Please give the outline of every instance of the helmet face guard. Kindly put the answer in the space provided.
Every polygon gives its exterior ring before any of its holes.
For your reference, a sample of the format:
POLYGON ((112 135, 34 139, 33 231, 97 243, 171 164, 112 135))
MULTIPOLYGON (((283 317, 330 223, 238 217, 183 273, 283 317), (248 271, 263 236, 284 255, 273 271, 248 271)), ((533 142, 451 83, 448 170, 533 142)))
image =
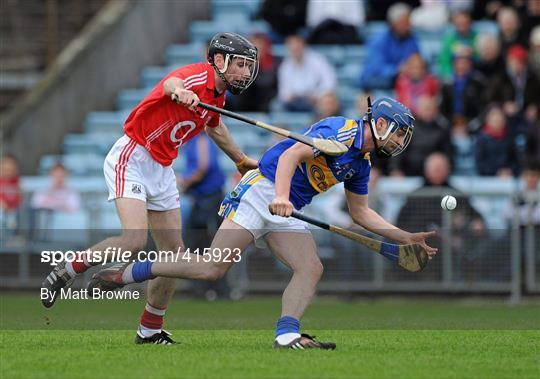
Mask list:
POLYGON ((257 59, 251 58, 246 56, 234 54, 225 54, 225 63, 222 69, 217 69, 218 74, 225 83, 228 89, 231 93, 236 95, 240 94, 248 88, 255 80, 258 74, 259 65, 257 59), (230 82, 225 76, 227 70, 235 58, 237 60, 243 61, 243 65, 251 66, 250 70, 250 75, 232 74, 233 78, 230 82))
POLYGON ((233 94, 239 94, 246 90, 254 81, 257 77, 259 66, 257 49, 249 40, 235 33, 218 33, 211 40, 208 51, 208 61, 213 67, 218 76, 224 81, 228 90, 233 94), (244 62, 239 63, 242 67, 249 66, 249 75, 233 74, 227 74, 227 70, 239 60, 244 62), (224 64, 222 68, 218 68, 214 62, 215 54, 221 54, 224 58, 224 64), (229 79, 226 78, 226 73, 229 79))
POLYGON ((384 158, 388 158, 396 156, 402 153, 407 147, 412 139, 414 128, 413 122, 414 118, 409 109, 393 99, 385 98, 378 100, 375 106, 380 108, 376 110, 375 118, 373 115, 373 110, 370 97, 368 97, 368 102, 367 119, 371 132, 377 156, 384 158), (376 125, 376 120, 380 117, 384 118, 387 122, 388 126, 385 133, 381 135, 377 132, 376 125), (405 133, 402 145, 391 138, 399 131, 403 131, 405 133), (378 144, 383 141, 382 145, 378 144))
MULTIPOLYGON (((386 141, 381 145, 376 144, 377 154, 386 157, 394 157, 402 153, 407 147, 412 139, 414 127, 391 120, 385 119, 388 123, 388 127, 383 136, 379 135, 375 126, 375 120, 371 118, 371 127, 372 133, 378 141, 386 141), (403 143, 400 144, 392 140, 392 136, 400 130, 404 130, 405 136, 403 143)), ((394 115, 397 117, 401 117, 401 115, 394 115)))

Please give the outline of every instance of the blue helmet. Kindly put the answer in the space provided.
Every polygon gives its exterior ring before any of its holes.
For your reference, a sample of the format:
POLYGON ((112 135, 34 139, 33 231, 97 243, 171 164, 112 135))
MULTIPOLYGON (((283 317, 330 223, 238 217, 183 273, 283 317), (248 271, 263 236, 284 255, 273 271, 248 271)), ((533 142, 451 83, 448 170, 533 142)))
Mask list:
POLYGON ((414 118, 411 111, 405 106, 399 102, 389 97, 384 97, 376 100, 368 111, 368 119, 375 144, 377 154, 382 156, 389 157, 398 155, 407 147, 411 140, 414 128, 414 118), (376 125, 377 120, 381 117, 387 121, 388 127, 382 136, 377 132, 376 125), (402 144, 396 142, 391 140, 392 135, 401 129, 405 132, 405 137, 402 144), (378 141, 383 142, 380 147, 378 141))

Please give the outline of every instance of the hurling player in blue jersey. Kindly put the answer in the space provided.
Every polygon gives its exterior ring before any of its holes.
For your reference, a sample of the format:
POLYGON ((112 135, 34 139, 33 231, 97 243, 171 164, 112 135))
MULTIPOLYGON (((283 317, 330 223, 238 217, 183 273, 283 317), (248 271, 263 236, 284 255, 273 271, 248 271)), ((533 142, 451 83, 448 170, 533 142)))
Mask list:
MULTIPOLYGON (((283 294, 281 316, 277 323, 274 347, 280 348, 303 349, 307 348, 334 349, 335 343, 317 341, 309 335, 300 333, 300 320, 310 302, 323 271, 323 267, 318 257, 314 239, 303 221, 289 217, 294 209, 298 210, 311 202, 313 197, 339 182, 343 182, 350 213, 354 222, 375 233, 400 243, 421 243, 432 257, 438 250, 427 245, 425 240, 436 232, 410 233, 402 230, 386 221, 368 206, 368 186, 370 170, 370 153, 374 152, 379 155, 389 157, 399 154, 406 148, 412 137, 414 126, 410 110, 400 103, 390 98, 381 98, 374 102, 372 112, 362 120, 337 117, 323 119, 305 130, 304 134, 314 137, 337 140, 348 146, 348 152, 340 156, 328 156, 304 144, 286 138, 266 151, 259 162, 259 169, 246 173, 235 189, 228 194, 222 203, 220 213, 224 220, 211 245, 211 252, 227 249, 242 251, 254 241, 264 239, 276 257, 292 269, 293 275, 283 294), (269 212, 269 204, 274 214, 269 212)), ((237 259, 222 260, 206 262, 140 262, 120 265, 115 268, 103 270, 94 277, 90 286, 105 289, 117 288, 129 283, 139 282, 158 276, 213 280, 221 278, 237 259)))

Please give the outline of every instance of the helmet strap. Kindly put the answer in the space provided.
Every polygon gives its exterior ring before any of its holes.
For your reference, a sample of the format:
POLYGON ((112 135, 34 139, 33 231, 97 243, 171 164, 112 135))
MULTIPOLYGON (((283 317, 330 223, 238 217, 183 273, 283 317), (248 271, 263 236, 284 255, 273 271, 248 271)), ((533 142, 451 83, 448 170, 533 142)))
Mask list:
POLYGON ((367 96, 367 106, 368 104, 366 115, 368 124, 370 128, 371 134, 375 149, 375 152, 378 157, 385 159, 391 157, 386 151, 383 146, 379 146, 378 141, 380 137, 376 129, 376 123, 372 115, 372 106, 370 96, 367 96))

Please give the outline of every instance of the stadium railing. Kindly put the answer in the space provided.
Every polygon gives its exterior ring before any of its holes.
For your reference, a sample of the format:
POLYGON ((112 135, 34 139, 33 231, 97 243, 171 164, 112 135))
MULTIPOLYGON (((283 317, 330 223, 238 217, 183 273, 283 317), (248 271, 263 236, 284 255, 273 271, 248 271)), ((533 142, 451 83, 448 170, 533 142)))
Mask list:
MULTIPOLYGON (((519 300, 524 283, 527 293, 540 293, 540 251, 538 226, 530 225, 521 226, 518 212, 506 213, 507 209, 516 206, 517 181, 492 178, 453 178, 451 184, 463 191, 485 222, 485 230, 479 234, 455 226, 471 220, 463 220, 458 212, 447 212, 438 207, 419 206, 414 213, 422 217, 437 217, 438 211, 441 221, 439 254, 422 273, 412 274, 400 270, 381 257, 327 231, 312 229, 326 271, 318 290, 327 293, 390 292, 401 293, 488 293, 509 294, 513 300, 519 300), (504 214, 509 214, 509 219, 505 221, 504 214)), ((71 179, 70 187, 79 191, 83 198, 84 209, 81 213, 49 215, 42 222, 42 230, 32 232, 33 239, 29 239, 30 232, 26 217, 22 217, 18 230, 12 230, 3 222, 0 248, 1 286, 15 288, 36 287, 49 267, 39 261, 39 252, 45 249, 70 249, 81 248, 119 231, 120 227, 113 203, 104 202, 105 196, 103 178, 96 177, 71 179)), ((247 273, 240 277, 233 275, 229 278, 232 286, 241 285, 246 291, 273 292, 284 288, 290 273, 273 258, 268 251, 252 248, 245 256, 243 266, 236 271, 247 273)), ((400 209, 407 200, 419 196, 416 190, 422 184, 419 178, 396 179, 384 178, 370 195, 381 213, 392 222, 396 222, 400 209)), ((307 214, 324 218, 329 196, 341 189, 337 188, 328 194, 324 194, 305 210, 307 214)), ((23 178, 22 185, 25 191, 25 198, 29 199, 32 192, 47 185, 47 178, 23 178)), ((436 191, 425 196, 439 200, 442 194, 436 191)), ((535 198, 527 198, 531 205, 540 200, 540 194, 535 198)))

